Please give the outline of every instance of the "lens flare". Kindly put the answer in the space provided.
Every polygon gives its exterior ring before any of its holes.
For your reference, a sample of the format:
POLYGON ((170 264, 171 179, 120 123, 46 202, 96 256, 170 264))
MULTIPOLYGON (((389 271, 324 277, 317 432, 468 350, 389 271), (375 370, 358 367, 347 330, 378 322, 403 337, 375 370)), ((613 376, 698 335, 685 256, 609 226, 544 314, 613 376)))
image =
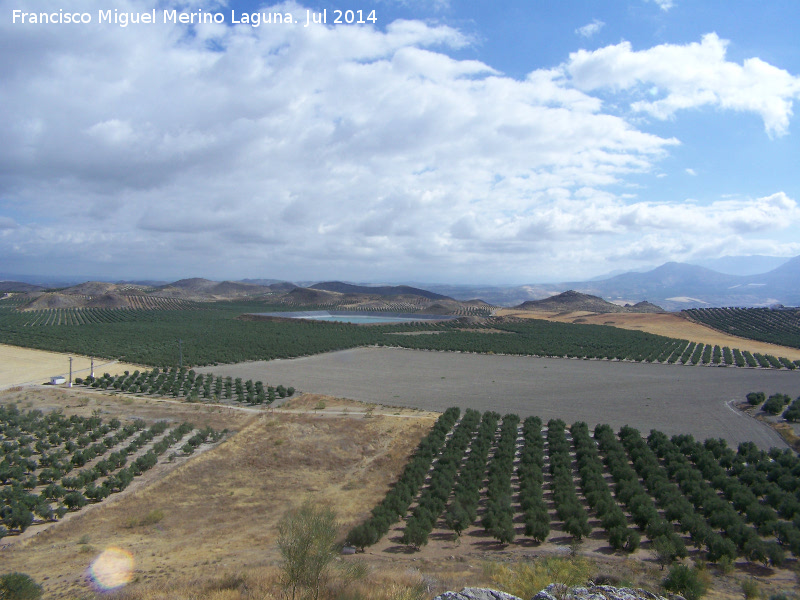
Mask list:
POLYGON ((92 579, 97 586, 103 590, 113 590, 122 587, 132 580, 134 569, 134 560, 133 555, 129 552, 120 548, 112 546, 103 551, 92 563, 90 567, 90 572, 92 579))

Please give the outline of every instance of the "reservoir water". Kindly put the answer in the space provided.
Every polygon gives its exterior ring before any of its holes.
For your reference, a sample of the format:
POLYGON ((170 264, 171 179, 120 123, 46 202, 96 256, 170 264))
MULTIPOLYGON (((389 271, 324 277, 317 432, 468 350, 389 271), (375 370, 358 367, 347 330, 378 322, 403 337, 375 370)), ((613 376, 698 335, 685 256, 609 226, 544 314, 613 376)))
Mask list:
POLYGON ((337 311, 298 311, 294 312, 252 313, 257 316, 339 322, 359 324, 398 323, 428 321, 443 321, 455 319, 459 316, 449 315, 432 315, 408 313, 338 311, 337 311))

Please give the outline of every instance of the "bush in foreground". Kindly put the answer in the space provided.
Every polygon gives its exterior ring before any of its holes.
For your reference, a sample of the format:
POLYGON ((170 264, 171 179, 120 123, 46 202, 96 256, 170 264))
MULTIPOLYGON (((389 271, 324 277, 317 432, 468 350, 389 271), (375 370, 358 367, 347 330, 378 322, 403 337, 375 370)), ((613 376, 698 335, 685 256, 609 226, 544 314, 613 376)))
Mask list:
POLYGON ((579 556, 568 558, 555 557, 539 558, 532 561, 509 563, 492 562, 485 565, 485 571, 497 589, 517 596, 521 598, 531 598, 551 583, 561 584, 567 588, 586 584, 593 568, 592 563, 579 556))
POLYGON ((37 600, 42 596, 43 590, 42 586, 38 584, 27 574, 17 572, 13 572, 0 576, 0 598, 4 600, 37 600))
POLYGON ((303 505, 288 512, 281 520, 278 526, 278 546, 283 560, 281 566, 283 584, 288 597, 294 600, 297 594, 307 593, 316 600, 319 596, 324 580, 332 563, 336 557, 335 541, 338 531, 335 512, 329 507, 318 506, 307 500, 303 505))

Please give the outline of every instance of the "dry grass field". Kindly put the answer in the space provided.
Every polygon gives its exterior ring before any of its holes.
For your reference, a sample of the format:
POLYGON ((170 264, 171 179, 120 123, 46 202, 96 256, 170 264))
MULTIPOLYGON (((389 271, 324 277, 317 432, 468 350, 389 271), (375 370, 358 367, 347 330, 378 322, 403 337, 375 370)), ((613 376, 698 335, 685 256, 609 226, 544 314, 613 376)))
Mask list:
POLYGON ((620 328, 640 331, 707 344, 711 344, 766 354, 770 354, 796 360, 800 359, 800 350, 756 341, 725 334, 700 324, 691 321, 675 313, 620 313, 558 312, 546 312, 509 309, 499 309, 496 316, 510 316, 529 319, 540 319, 571 323, 582 323, 614 326, 620 328))
POLYGON ((81 394, 68 390, 30 388, 0 394, 0 403, 19 402, 20 408, 63 409, 66 413, 90 414, 97 409, 105 417, 126 415, 151 420, 167 418, 238 431, 224 443, 171 469, 155 469, 130 489, 26 540, 12 544, 0 553, 3 572, 24 571, 44 584, 48 598, 76 598, 91 593, 87 569, 100 552, 114 546, 133 554, 135 565, 134 590, 164 590, 177 581, 189 586, 192 581, 210 582, 244 571, 269 573, 278 556, 275 544, 276 524, 285 511, 311 497, 335 507, 344 527, 366 516, 402 468, 408 456, 435 419, 435 415, 416 411, 413 418, 401 418, 374 408, 366 418, 367 407, 339 402, 338 407, 352 410, 352 415, 326 416, 323 409, 316 416, 312 409, 321 402, 318 397, 297 401, 294 410, 264 411, 258 415, 243 411, 190 404, 166 403, 99 394, 81 394))
MULTIPOLYGON (((60 353, 25 348, 0 344, 0 389, 30 383, 42 383, 50 380, 50 376, 59 375, 69 376, 69 355, 60 353)), ((96 358, 94 363, 96 375, 106 372, 113 374, 121 374, 126 370, 135 371, 139 366, 96 358)), ((73 377, 84 377, 90 373, 91 359, 83 356, 73 355, 73 377)))

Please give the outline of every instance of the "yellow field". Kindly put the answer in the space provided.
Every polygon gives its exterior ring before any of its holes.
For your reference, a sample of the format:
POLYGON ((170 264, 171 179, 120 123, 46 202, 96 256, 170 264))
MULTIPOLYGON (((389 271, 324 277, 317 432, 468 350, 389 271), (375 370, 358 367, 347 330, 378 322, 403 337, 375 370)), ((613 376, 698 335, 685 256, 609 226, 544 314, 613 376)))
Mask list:
POLYGON ((496 316, 509 316, 521 318, 529 318, 571 323, 583 323, 615 326, 621 328, 640 331, 707 344, 723 346, 782 357, 794 360, 800 360, 800 349, 765 343, 725 334, 672 313, 592 313, 583 311, 561 312, 528 311, 513 309, 499 309, 496 316))
MULTIPOLYGON (((73 356, 73 377, 85 377, 90 374, 91 359, 87 357, 25 348, 0 344, 0 389, 25 384, 49 382, 50 376, 61 375, 68 377, 69 373, 69 356, 73 356)), ((127 370, 132 371, 143 367, 130 364, 96 358, 94 362, 96 374, 101 375, 106 372, 113 374, 120 374, 127 370)))

